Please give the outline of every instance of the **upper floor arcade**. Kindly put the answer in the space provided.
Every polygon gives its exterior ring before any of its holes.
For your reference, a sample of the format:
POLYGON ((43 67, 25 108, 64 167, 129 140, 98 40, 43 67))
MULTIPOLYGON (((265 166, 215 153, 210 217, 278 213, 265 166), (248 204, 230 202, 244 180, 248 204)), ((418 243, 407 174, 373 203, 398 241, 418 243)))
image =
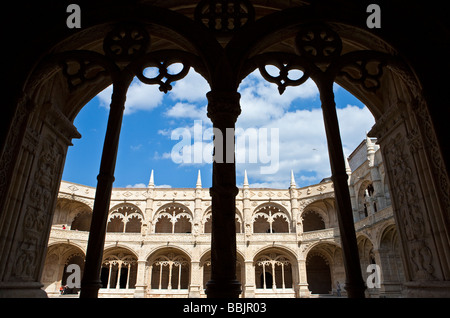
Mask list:
MULTIPOLYGON (((288 234, 300 236, 304 239, 313 239, 318 236, 331 238, 339 235, 333 184, 330 179, 324 179, 320 183, 300 188, 296 187, 295 178, 292 172, 289 189, 251 188, 246 175, 243 184, 236 197, 236 233, 256 237, 261 234, 282 235, 288 234)), ((211 197, 208 189, 202 187, 199 173, 195 188, 162 188, 155 186, 153 170, 147 188, 113 188, 107 226, 107 234, 119 233, 154 234, 171 234, 208 235, 211 231, 211 197)), ((349 186, 356 231, 381 220, 393 217, 390 196, 385 175, 385 169, 376 140, 367 137, 350 155, 346 161, 349 186)), ((62 180, 53 220, 53 227, 55 231, 62 229, 81 231, 89 231, 95 193, 95 188, 63 181, 62 180)))
MULTIPOLYGON (((150 186, 146 188, 115 188, 112 193, 107 226, 107 233, 139 233, 144 235, 153 234, 180 234, 201 235, 211 233, 211 197, 208 189, 198 188, 159 188, 150 186)), ((247 235, 274 234, 295 234, 337 227, 337 223, 332 182, 326 180, 321 183, 303 188, 292 186, 288 189, 278 189, 250 188, 247 183, 240 189, 236 199, 236 232, 247 235)), ((62 180, 52 224, 53 230, 89 231, 95 192, 95 188, 63 181, 62 180)))

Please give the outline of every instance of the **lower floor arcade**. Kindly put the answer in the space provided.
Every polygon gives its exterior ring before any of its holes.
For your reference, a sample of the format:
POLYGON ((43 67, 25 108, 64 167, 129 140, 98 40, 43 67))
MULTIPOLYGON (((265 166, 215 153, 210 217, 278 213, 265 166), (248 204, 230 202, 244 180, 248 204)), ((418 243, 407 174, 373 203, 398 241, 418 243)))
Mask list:
MULTIPOLYGON (((101 273, 102 286, 98 297, 206 297, 205 293, 206 283, 210 280, 211 270, 211 259, 207 235, 188 245, 185 238, 157 244, 143 241, 108 241, 105 247, 101 273)), ((338 238, 292 244, 273 241, 268 243, 262 236, 259 241, 251 242, 242 240, 238 246, 237 277, 242 286, 241 297, 249 298, 253 297, 288 298, 298 297, 345 296, 345 274, 342 253, 338 238)), ((366 290, 366 297, 400 297, 404 278, 395 227, 391 225, 386 227, 381 234, 381 241, 373 242, 361 232, 358 236, 358 244, 363 278, 367 280, 372 273, 366 271, 369 264, 378 264, 380 269, 380 285, 366 290)), ((72 272, 67 269, 70 264, 77 264, 83 274, 85 252, 82 245, 70 238, 63 242, 54 243, 49 245, 42 279, 43 287, 50 297, 60 297, 60 287, 66 285, 72 272)), ((66 293, 77 294, 76 288, 66 290, 66 293)), ((72 233, 65 231, 69 234, 83 235, 88 233, 72 233)), ((158 239, 168 239, 164 234, 158 239)), ((65 230, 54 230, 61 233, 65 230)), ((276 239, 281 240, 281 234, 276 239)))

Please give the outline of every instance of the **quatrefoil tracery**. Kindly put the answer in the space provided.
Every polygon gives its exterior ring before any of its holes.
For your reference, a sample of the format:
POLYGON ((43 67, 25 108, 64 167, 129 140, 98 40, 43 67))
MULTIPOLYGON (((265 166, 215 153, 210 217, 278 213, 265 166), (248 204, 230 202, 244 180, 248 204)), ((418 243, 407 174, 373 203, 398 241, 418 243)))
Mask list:
POLYGON ((283 94, 287 86, 297 86, 303 84, 309 77, 309 71, 304 67, 302 62, 293 55, 281 53, 267 53, 258 56, 255 60, 255 62, 260 71, 261 75, 268 81, 277 85, 280 94, 283 94), (277 73, 269 72, 266 67, 270 65, 276 67, 278 70, 278 76, 273 76, 277 73), (297 75, 301 72, 301 76, 297 75), (296 72, 290 72, 292 71, 298 71, 296 72))
POLYGON ((104 54, 116 61, 130 61, 144 54, 150 45, 150 38, 146 30, 141 26, 134 24, 119 24, 110 32, 106 35, 103 45, 104 54))
POLYGON ((136 72, 136 75, 140 81, 146 84, 159 84, 159 90, 165 93, 172 89, 171 83, 181 79, 185 77, 189 71, 190 67, 190 64, 186 57, 183 58, 181 52, 164 50, 152 53, 146 56, 136 72), (157 75, 153 77, 147 77, 145 70, 151 68, 158 71, 157 75), (177 72, 169 67, 176 64, 181 64, 181 70, 177 72))
POLYGON ((323 25, 313 25, 313 26, 302 28, 298 33, 295 40, 298 53, 301 56, 309 59, 313 59, 315 63, 330 62, 334 59, 340 56, 342 49, 342 43, 338 34, 331 29, 323 25))
POLYGON ((183 51, 173 50, 164 50, 147 53, 150 47, 150 37, 147 32, 142 26, 135 24, 127 24, 123 23, 118 25, 111 31, 105 37, 103 45, 104 55, 91 51, 72 51, 54 55, 62 68, 62 73, 66 77, 69 89, 73 91, 86 83, 91 83, 96 81, 107 75, 111 77, 113 81, 124 76, 137 76, 139 80, 146 84, 157 84, 162 92, 166 93, 173 88, 170 84, 185 77, 193 64, 202 69, 201 63, 197 57, 192 54, 183 51), (153 67, 159 72, 155 77, 147 77, 144 70, 149 67, 153 67), (182 66, 180 72, 171 73, 170 66, 179 62, 182 66))
POLYGON ((197 6, 195 12, 195 20, 201 23, 211 31, 224 34, 235 31, 254 20, 254 9, 251 3, 247 0, 202 0, 197 6))
POLYGON ((360 85, 365 89, 372 92, 376 91, 380 86, 381 78, 383 74, 383 68, 389 61, 392 62, 394 58, 383 53, 372 51, 354 51, 341 55, 342 49, 342 42, 338 34, 326 25, 321 24, 306 26, 300 29, 295 39, 296 49, 296 54, 276 52, 263 53, 255 56, 247 61, 247 66, 242 75, 246 75, 254 69, 258 68, 262 76, 268 81, 277 85, 280 95, 284 92, 287 86, 297 86, 303 84, 310 76, 315 82, 320 82, 325 80, 334 79, 338 76, 344 77, 356 84, 360 85), (278 76, 270 75, 266 68, 269 64, 278 68, 279 72, 278 76), (296 79, 292 79, 289 75, 290 70, 299 70, 303 72, 303 75, 296 79))

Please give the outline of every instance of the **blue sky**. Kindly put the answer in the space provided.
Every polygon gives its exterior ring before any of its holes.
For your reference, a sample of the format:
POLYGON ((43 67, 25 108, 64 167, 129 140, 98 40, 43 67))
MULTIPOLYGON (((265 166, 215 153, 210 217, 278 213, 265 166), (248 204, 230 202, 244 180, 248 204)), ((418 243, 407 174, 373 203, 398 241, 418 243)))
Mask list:
MULTIPOLYGON (((142 187, 148 184, 151 170, 154 169, 155 185, 161 187, 186 188, 195 187, 198 170, 202 171, 202 187, 211 187, 212 168, 209 154, 212 148, 211 123, 206 116, 207 101, 205 95, 210 90, 207 82, 198 74, 191 70, 185 78, 173 84, 173 89, 166 94, 161 93, 156 85, 144 85, 136 79, 129 88, 120 139, 115 175, 114 187, 142 187), (186 133, 191 133, 188 140, 186 133), (185 159, 180 163, 183 154, 185 159)), ((247 170, 250 187, 289 188, 290 170, 294 172, 296 182, 299 187, 317 183, 330 175, 329 163, 318 90, 310 79, 299 87, 290 87, 280 96, 276 86, 263 80, 258 70, 243 80, 239 88, 242 112, 236 124, 237 184, 242 187, 244 170, 247 170), (257 142, 249 143, 246 137, 255 132, 257 142)), ((108 87, 88 103, 77 116, 74 123, 83 138, 73 140, 73 145, 69 148, 62 180, 95 187, 99 168, 109 109, 109 105, 112 88, 108 87)), ((374 123, 374 118, 366 107, 357 99, 341 87, 335 85, 336 104, 345 154, 349 155, 363 139, 374 123)))

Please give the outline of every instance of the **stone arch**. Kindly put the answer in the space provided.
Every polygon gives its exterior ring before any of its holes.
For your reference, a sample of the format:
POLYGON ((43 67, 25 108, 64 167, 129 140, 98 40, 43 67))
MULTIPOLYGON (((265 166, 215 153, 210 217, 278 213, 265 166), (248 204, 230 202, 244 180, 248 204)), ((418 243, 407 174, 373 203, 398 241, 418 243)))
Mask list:
POLYGON ((277 203, 272 202, 268 202, 259 205, 254 209, 252 217, 253 227, 253 233, 291 233, 291 224, 292 226, 291 218, 287 210, 281 205, 277 203))
POLYGON ((366 274, 368 266, 372 264, 377 264, 377 260, 375 252, 376 248, 373 243, 371 239, 366 235, 360 233, 357 237, 358 250, 360 261, 361 271, 366 274))
POLYGON ((128 203, 124 203, 115 206, 111 209, 108 217, 107 232, 113 232, 140 233, 142 224, 144 220, 143 212, 135 205, 128 203))
MULTIPOLYGON (((449 226, 440 220, 448 219, 450 201, 449 197, 448 156, 444 151, 450 142, 446 139, 448 128, 439 108, 440 101, 445 100, 445 76, 434 71, 443 67, 436 62, 447 55, 441 43, 447 39, 438 37, 431 39, 434 49, 415 47, 417 34, 423 34, 424 28, 444 32, 444 28, 427 14, 428 4, 422 4, 403 17, 395 16, 403 22, 397 24, 410 27, 406 33, 404 27, 374 32, 367 29, 360 17, 361 6, 342 1, 343 6, 328 7, 328 3, 287 9, 257 19, 251 27, 238 31, 225 50, 230 53, 232 61, 228 61, 218 41, 200 24, 179 12, 169 11, 171 3, 164 8, 142 4, 129 9, 129 18, 142 22, 149 21, 161 26, 160 30, 168 39, 175 33, 181 37, 179 45, 193 47, 212 67, 208 68, 215 88, 235 88, 240 76, 232 83, 227 82, 233 72, 240 73, 229 66, 243 67, 244 59, 268 49, 278 50, 281 40, 294 36, 301 24, 317 21, 328 22, 342 38, 346 53, 355 49, 370 49, 394 54, 404 62, 404 67, 394 67, 387 70, 379 93, 368 93, 346 77, 338 78, 339 83, 366 104, 375 116, 377 123, 372 132, 380 140, 386 162, 396 219, 400 220, 399 231, 403 244, 407 281, 439 281, 442 285, 449 281, 449 226), (427 255, 427 261, 415 267, 414 258, 418 249, 427 255), (429 63, 424 67, 419 64, 425 54, 429 63), (421 18, 427 21, 417 27, 414 22, 421 18)), ((1 178, 0 200, 1 210, 8 214, 1 222, 1 232, 7 235, 4 255, 11 255, 0 260, 1 278, 18 287, 18 281, 38 283, 51 222, 52 212, 66 151, 71 139, 79 136, 71 123, 82 105, 112 81, 103 78, 82 92, 69 92, 60 72, 47 62, 51 54, 73 49, 101 51, 100 42, 117 16, 117 7, 102 8, 92 3, 86 8, 88 25, 82 30, 56 30, 51 23, 41 24, 33 12, 23 17, 36 27, 32 42, 41 44, 33 48, 22 37, 13 35, 9 37, 16 49, 6 53, 12 62, 6 68, 5 75, 18 80, 18 85, 5 94, 7 107, 4 118, 6 125, 2 125, 1 178), (27 245, 29 233, 42 233, 35 237, 32 246, 27 245), (29 221, 39 217, 41 222, 34 222, 32 228, 28 227, 29 221), (18 51, 23 53, 18 61, 12 57, 18 51), (101 10, 104 14, 95 16, 101 10)), ((423 288, 420 292, 439 292, 432 283, 427 283, 431 288, 423 288)), ((56 7, 47 9, 49 16, 58 16, 56 7)), ((34 286, 34 295, 43 295, 34 286)), ((221 41, 226 41, 227 37, 220 37, 221 41)))
POLYGON ((180 290, 189 288, 190 280, 190 267, 191 257, 180 249, 173 247, 167 247, 165 248, 160 248, 152 252, 147 259, 147 273, 148 283, 147 288, 150 293, 154 290, 170 290, 175 289, 180 290))
MULTIPOLYGON (((203 280, 202 284, 203 288, 206 288, 206 284, 211 278, 211 251, 210 249, 201 254, 200 261, 199 265, 202 269, 203 275, 203 280)), ((244 267, 244 257, 241 252, 237 251, 236 272, 236 279, 243 284, 246 280, 245 272, 244 267)))
MULTIPOLYGON (((302 223, 305 222, 304 218, 307 214, 312 212, 321 219, 315 221, 312 225, 311 223, 311 228, 317 228, 315 229, 323 228, 327 228, 332 227, 332 222, 333 216, 329 214, 336 212, 335 209, 329 212, 330 205, 326 202, 331 198, 314 198, 306 201, 303 206, 299 213, 299 217, 302 218, 302 223), (321 224, 323 221, 323 225, 321 224)), ((302 227, 305 227, 304 223, 302 227)), ((308 229, 308 224, 307 227, 308 229)))
MULTIPOLYGON (((211 220, 211 206, 206 209, 202 219, 203 229, 204 233, 211 233, 211 220)), ((238 208, 236 208, 236 215, 235 219, 236 233, 243 233, 243 222, 242 215, 238 208)))
MULTIPOLYGON (((445 225, 447 238, 439 234, 438 223, 428 222, 429 218, 439 220, 444 212, 446 216, 450 207, 449 182, 448 171, 440 154, 435 132, 426 133, 428 127, 433 128, 428 111, 429 106, 422 92, 422 84, 414 67, 421 68, 417 63, 413 68, 403 53, 399 55, 394 44, 385 41, 387 35, 379 37, 367 31, 364 26, 355 21, 348 21, 344 18, 328 23, 342 38, 344 51, 348 52, 365 48, 395 56, 393 63, 389 62, 390 70, 384 73, 378 92, 369 93, 362 87, 357 87, 344 78, 338 76, 335 81, 362 101, 374 115, 376 123, 369 134, 378 138, 385 159, 394 201, 393 208, 398 220, 402 220, 400 232, 405 241, 407 233, 416 232, 421 238, 421 250, 427 250, 427 261, 417 268, 414 264, 414 256, 417 252, 416 239, 412 234, 408 239, 407 256, 408 269, 415 280, 426 275, 431 282, 437 274, 441 281, 447 275, 437 268, 441 253, 447 254, 444 268, 449 268, 448 255, 450 243, 448 239, 449 228, 445 225), (415 210, 425 227, 434 228, 433 232, 447 249, 440 249, 440 244, 430 239, 419 229, 413 230, 408 212, 415 210), (428 181, 434 184, 432 192, 437 191, 431 200, 435 205, 426 203, 419 198, 421 190, 426 191, 428 181), (431 161, 435 158, 437 162, 430 164, 420 161, 419 152, 431 161), (435 146, 433 151, 423 151, 423 145, 429 142, 435 146), (407 143, 413 140, 418 143, 412 145, 407 143), (431 172, 439 166, 439 172, 431 172), (427 171, 426 175, 421 175, 423 170, 427 171), (411 199, 415 207, 411 209, 411 199), (362 38, 365 34, 369 35, 366 39, 362 38)), ((254 46, 241 48, 249 55, 257 54, 267 48, 273 51, 279 35, 275 31, 276 25, 272 30, 272 40, 262 34, 252 39, 254 46)), ((281 29, 289 25, 294 26, 298 20, 290 18, 286 15, 287 20, 280 24, 281 29)), ((258 20, 260 29, 267 27, 268 20, 262 19, 258 20)), ((315 13, 311 12, 311 17, 303 16, 302 22, 310 21, 315 13)), ((292 35, 287 32, 283 34, 285 40, 292 35)), ((302 10, 298 8, 298 14, 305 14, 302 10)), ((328 19, 323 16, 324 22, 328 19)))
POLYGON ((89 207, 92 212, 93 206, 93 200, 88 200, 81 197, 77 195, 71 195, 64 193, 58 192, 57 199, 58 200, 65 199, 78 202, 84 204, 89 207))
POLYGON ((77 200, 68 199, 64 198, 58 198, 56 205, 52 223, 54 226, 61 227, 65 227, 74 230, 89 231, 92 214, 92 209, 84 202, 77 200))
POLYGON ((302 222, 303 226, 303 232, 315 231, 318 230, 325 229, 325 222, 323 217, 323 213, 319 212, 317 208, 316 209, 312 208, 308 208, 303 211, 303 212, 301 216, 303 220, 302 222))
POLYGON ((120 246, 113 246, 105 249, 103 256, 101 274, 102 288, 111 289, 134 289, 136 284, 137 276, 137 262, 138 258, 135 252, 128 248, 120 246))
POLYGON ((312 293, 323 293, 328 294, 334 292, 337 286, 337 281, 341 285, 341 289, 343 289, 345 278, 342 250, 338 244, 334 242, 318 242, 308 247, 304 252, 306 261, 306 272, 309 289, 312 293))
POLYGON ((189 208, 182 204, 178 203, 169 203, 159 208, 155 214, 153 219, 154 229, 154 233, 191 233, 192 229, 193 215, 189 208))
POLYGON ((405 275, 403 266, 398 232, 395 224, 390 224, 385 227, 381 231, 379 246, 378 253, 379 251, 379 263, 381 270, 381 284, 382 289, 381 293, 387 296, 400 296, 403 288, 402 284, 405 282, 405 275))
POLYGON ((255 271, 254 273, 255 277, 256 288, 264 290, 270 289, 274 291, 278 289, 290 289, 295 287, 296 282, 298 282, 297 271, 297 259, 293 253, 285 248, 281 247, 267 247, 262 249, 254 256, 253 260, 255 271))
POLYGON ((360 185, 357 193, 357 201, 359 213, 365 217, 369 216, 368 215, 377 211, 377 207, 375 202, 376 201, 372 199, 374 196, 374 191, 373 182, 370 180, 364 180, 360 185))
POLYGON ((309 289, 312 294, 329 294, 332 289, 330 266, 328 261, 326 257, 321 253, 317 252, 313 252, 308 255, 306 262, 306 269, 309 289))
POLYGON ((90 229, 91 222, 92 218, 92 214, 88 212, 81 212, 75 216, 72 222, 70 229, 72 230, 85 231, 89 231, 90 229))
MULTIPOLYGON (((81 247, 71 243, 63 243, 59 242, 49 245, 44 265, 44 269, 42 275, 42 283, 44 284, 43 289, 50 295, 56 295, 60 293, 60 286, 66 285, 66 281, 69 273, 66 272, 67 265, 72 264, 77 264, 80 268, 80 282, 83 274, 85 254, 81 247)), ((77 293, 78 289, 71 289, 66 291, 69 293, 77 293)))

